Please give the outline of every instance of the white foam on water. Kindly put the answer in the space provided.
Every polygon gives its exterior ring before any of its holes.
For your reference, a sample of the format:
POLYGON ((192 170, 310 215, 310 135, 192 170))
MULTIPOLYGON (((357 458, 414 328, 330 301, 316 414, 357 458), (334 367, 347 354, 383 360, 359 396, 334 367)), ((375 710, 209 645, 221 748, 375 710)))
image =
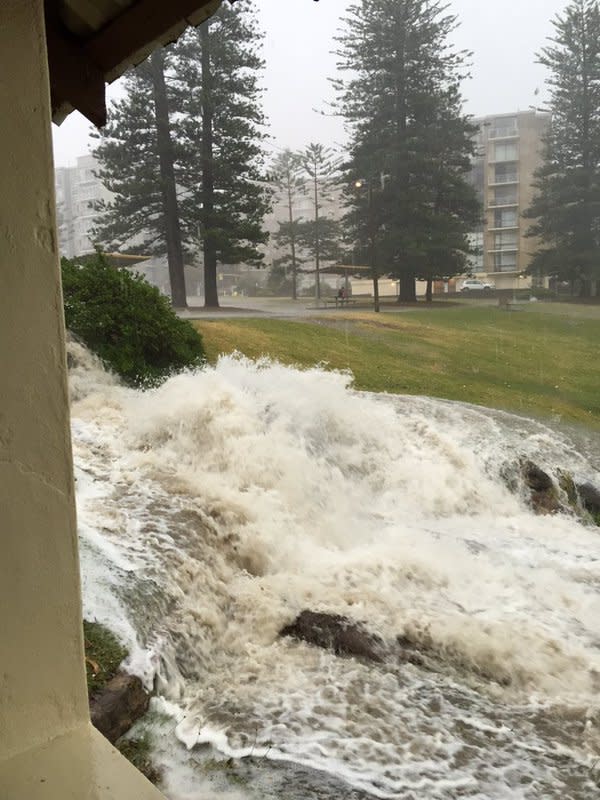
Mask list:
POLYGON ((80 352, 73 370, 73 430, 86 611, 111 625, 129 644, 133 662, 182 716, 172 732, 167 783, 172 800, 191 798, 189 765, 177 749, 209 742, 223 754, 241 757, 263 751, 268 759, 290 761, 327 771, 374 797, 540 798, 567 792, 576 799, 598 791, 591 768, 598 753, 597 696, 600 671, 600 533, 569 515, 535 516, 501 477, 525 456, 555 475, 560 467, 582 480, 598 481, 599 475, 568 439, 537 423, 464 405, 422 398, 379 396, 351 391, 351 376, 226 356, 215 368, 175 377, 156 390, 139 393, 119 386, 80 352), (347 615, 390 642, 405 634, 435 656, 427 669, 392 658, 380 665, 358 663, 279 636, 281 628, 305 608, 347 615))

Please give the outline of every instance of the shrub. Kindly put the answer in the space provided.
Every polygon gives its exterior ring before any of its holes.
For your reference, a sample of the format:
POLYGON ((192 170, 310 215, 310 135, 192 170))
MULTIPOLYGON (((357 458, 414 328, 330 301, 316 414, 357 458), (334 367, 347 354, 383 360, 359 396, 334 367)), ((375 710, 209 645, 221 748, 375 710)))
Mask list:
POLYGON ((66 326, 75 334, 129 385, 146 387, 158 384, 172 373, 183 368, 200 366, 206 360, 201 336, 190 323, 177 317, 168 300, 141 275, 111 266, 100 253, 82 263, 62 258, 62 275, 66 326))

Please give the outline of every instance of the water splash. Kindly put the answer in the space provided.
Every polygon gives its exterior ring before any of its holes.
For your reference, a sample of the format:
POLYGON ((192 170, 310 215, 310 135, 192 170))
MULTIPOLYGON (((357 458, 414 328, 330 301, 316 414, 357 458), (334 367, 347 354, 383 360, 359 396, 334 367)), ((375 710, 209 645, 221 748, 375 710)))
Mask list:
MULTIPOLYGON (((174 377, 158 389, 140 393, 120 386, 80 349, 71 367, 72 409, 86 612, 110 624, 129 644, 136 669, 154 682, 164 702, 177 709, 177 738, 191 748, 207 741, 231 757, 267 752, 267 759, 324 770, 369 796, 407 798, 592 796, 598 790, 592 768, 598 749, 596 700, 600 670, 600 534, 570 516, 536 517, 501 477, 523 455, 552 473, 562 467, 579 478, 598 482, 599 475, 568 438, 528 420, 428 398, 378 396, 351 391, 351 376, 226 357, 213 369, 174 377), (390 642, 405 633, 436 656, 427 669, 391 659, 381 666, 367 665, 278 638, 278 631, 304 608, 346 614, 390 642)), ((183 752, 174 735, 164 740, 170 797, 187 799, 183 752)))

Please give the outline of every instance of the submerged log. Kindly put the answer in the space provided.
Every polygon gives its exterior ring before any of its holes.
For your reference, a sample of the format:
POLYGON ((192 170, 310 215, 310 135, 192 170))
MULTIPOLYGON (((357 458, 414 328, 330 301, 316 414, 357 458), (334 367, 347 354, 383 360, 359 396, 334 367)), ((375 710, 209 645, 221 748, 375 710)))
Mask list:
POLYGON ((288 636, 331 651, 339 655, 355 656, 371 661, 382 662, 386 654, 386 648, 382 639, 366 630, 362 624, 340 615, 303 610, 293 623, 283 628, 280 632, 280 636, 288 636))

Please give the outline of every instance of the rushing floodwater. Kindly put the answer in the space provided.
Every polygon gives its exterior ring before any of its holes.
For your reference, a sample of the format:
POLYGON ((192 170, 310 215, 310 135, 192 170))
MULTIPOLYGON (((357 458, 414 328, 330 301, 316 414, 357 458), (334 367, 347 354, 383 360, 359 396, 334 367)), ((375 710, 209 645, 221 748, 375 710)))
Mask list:
POLYGON ((224 357, 216 369, 175 377, 157 390, 143 393, 121 388, 77 345, 72 345, 71 392, 85 612, 118 632, 130 646, 132 667, 156 687, 155 757, 164 768, 164 790, 171 800, 257 797, 446 799, 567 798, 578 800, 600 797, 600 595, 600 531, 567 516, 536 517, 501 478, 525 455, 552 473, 559 467, 600 484, 590 451, 585 459, 566 438, 527 420, 430 399, 355 394, 346 376, 224 357), (306 608, 348 615, 392 643, 400 634, 422 643, 436 656, 425 668, 391 657, 382 664, 366 664, 278 636, 278 631, 306 608), (217 763, 220 755, 253 759, 217 763), (238 763, 252 765, 241 778, 238 763))

